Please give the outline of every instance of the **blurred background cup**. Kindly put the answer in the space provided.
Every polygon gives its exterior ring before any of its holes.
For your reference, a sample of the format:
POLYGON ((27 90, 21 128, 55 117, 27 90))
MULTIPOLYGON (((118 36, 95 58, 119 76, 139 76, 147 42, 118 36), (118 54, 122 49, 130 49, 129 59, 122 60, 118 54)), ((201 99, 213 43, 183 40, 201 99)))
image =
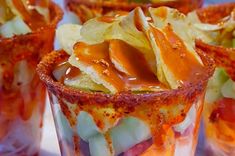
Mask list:
POLYGON ((232 12, 235 8, 235 2, 219 5, 214 5, 198 10, 197 12, 202 22, 212 24, 217 24, 217 22, 221 26, 229 20, 228 16, 231 15, 230 17, 233 21, 226 30, 222 30, 220 35, 224 35, 226 37, 222 37, 221 45, 215 45, 203 43, 202 41, 197 41, 196 46, 201 49, 214 59, 216 64, 216 69, 214 75, 210 79, 208 83, 203 114, 203 120, 205 135, 205 146, 207 155, 222 156, 230 156, 235 155, 235 89, 235 47, 234 49, 235 42, 235 38, 234 34, 235 30, 234 19, 232 12), (230 40, 226 40, 227 37, 230 40), (221 22, 223 20, 226 22, 221 22), (224 47, 229 46, 231 47, 224 47))
POLYGON ((207 82, 213 71, 213 65, 211 60, 200 52, 200 55, 207 69, 205 73, 201 75, 201 79, 194 80, 181 88, 174 90, 168 90, 159 92, 145 93, 141 94, 135 93, 123 93, 112 95, 99 92, 89 92, 66 86, 62 83, 57 81, 53 74, 59 72, 58 74, 64 73, 71 68, 63 65, 58 69, 58 65, 64 64, 67 60, 69 55, 62 51, 56 51, 47 55, 39 64, 37 70, 41 79, 46 85, 48 89, 54 119, 62 156, 84 155, 85 156, 91 155, 102 156, 111 154, 109 152, 115 152, 115 155, 138 155, 147 156, 151 155, 174 156, 180 156, 185 155, 190 156, 194 155, 196 146, 200 120, 202 109, 205 90, 207 82), (112 128, 108 128, 110 124, 115 124, 112 128))
MULTIPOLYGON (((54 37, 56 25, 62 17, 62 10, 53 2, 49 1, 48 5, 49 15, 49 21, 38 27, 32 27, 39 23, 32 23, 40 20, 33 16, 34 20, 28 23, 32 30, 32 32, 19 35, 14 35, 11 37, 5 37, 1 33, 0 38, 0 155, 36 155, 39 151, 40 146, 42 122, 45 104, 46 90, 45 86, 41 83, 36 73, 36 65, 44 55, 50 52, 53 48, 54 37)), ((9 23, 5 23, 3 33, 5 33, 11 29, 9 23)), ((14 4, 21 4, 21 1, 14 1, 14 4)), ((30 18, 29 14, 25 13, 24 17, 30 18)), ((19 30, 21 25, 16 25, 19 30)), ((1 30, 3 29, 3 25, 1 25, 1 30)))
POLYGON ((203 0, 65 0, 66 6, 67 4, 67 9, 75 13, 79 18, 82 24, 83 23, 90 19, 98 16, 107 15, 124 14, 122 13, 128 12, 139 6, 146 12, 149 7, 169 6, 170 7, 176 8, 182 12, 187 13, 193 10, 202 6, 203 4, 203 0))

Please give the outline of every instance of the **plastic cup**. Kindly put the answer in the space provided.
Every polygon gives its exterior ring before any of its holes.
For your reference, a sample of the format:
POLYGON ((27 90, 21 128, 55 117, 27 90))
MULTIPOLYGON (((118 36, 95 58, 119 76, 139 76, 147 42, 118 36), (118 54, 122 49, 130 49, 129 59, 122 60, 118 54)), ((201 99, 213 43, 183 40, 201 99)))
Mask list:
POLYGON ((0 155, 35 155, 39 152, 41 136, 41 131, 43 124, 43 114, 45 105, 46 87, 40 81, 36 73, 36 66, 42 57, 53 49, 54 36, 55 32, 55 28, 57 24, 62 17, 62 10, 54 3, 52 1, 49 5, 51 19, 49 24, 39 28, 31 33, 23 35, 18 35, 11 38, 0 38, 0 128, 0 155))
POLYGON ((169 90, 147 93, 139 93, 123 92, 112 95, 99 92, 88 92, 66 86, 62 83, 55 80, 52 73, 56 65, 63 62, 66 62, 69 56, 64 51, 55 51, 46 56, 37 67, 37 71, 41 79, 46 85, 49 91, 49 96, 61 152, 62 156, 77 155, 87 156, 92 155, 98 156, 111 155, 118 155, 131 156, 135 155, 148 156, 162 155, 163 156, 180 156, 185 155, 190 156, 194 155, 197 142, 198 131, 203 104, 204 94, 207 81, 212 74, 214 69, 213 61, 198 51, 203 61, 206 68, 206 72, 197 77, 189 83, 185 84, 180 88, 173 90, 169 90))
MULTIPOLYGON (((213 84, 213 87, 208 85, 205 102, 203 114, 204 132, 205 130, 206 153, 207 155, 222 156, 230 156, 235 155, 235 125, 234 121, 235 117, 235 99, 230 97, 232 93, 234 98, 235 92, 228 89, 235 86, 229 85, 230 81, 235 81, 235 48, 227 48, 220 46, 211 45, 204 43, 201 41, 197 41, 196 46, 201 49, 214 59, 216 64, 216 68, 224 70, 224 71, 220 71, 212 77, 209 83, 213 84), (225 70, 227 74, 224 74, 225 70)), ((206 23, 217 23, 223 18, 229 15, 235 7, 235 3, 226 3, 228 4, 210 6, 206 8, 197 11, 200 19, 206 23)))

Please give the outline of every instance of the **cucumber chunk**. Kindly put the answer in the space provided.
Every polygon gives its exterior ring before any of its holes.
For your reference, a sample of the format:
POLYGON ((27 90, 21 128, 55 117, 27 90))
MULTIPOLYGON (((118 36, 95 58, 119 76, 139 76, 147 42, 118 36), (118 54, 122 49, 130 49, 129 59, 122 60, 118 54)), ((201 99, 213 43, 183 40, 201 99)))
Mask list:
POLYGON ((224 97, 231 98, 235 99, 235 82, 233 80, 229 79, 228 79, 224 84, 221 89, 221 92, 224 97))
POLYGON ((14 31, 15 33, 13 25, 12 26, 11 22, 7 22, 1 26, 0 29, 0 34, 4 37, 10 37, 14 36, 14 31))
POLYGON ((104 134, 107 132, 118 123, 119 119, 120 118, 110 120, 110 118, 107 118, 104 114, 104 112, 108 113, 111 116, 115 114, 115 110, 112 108, 100 108, 95 110, 93 110, 97 112, 94 114, 98 115, 96 116, 101 119, 104 124, 102 128, 98 127, 95 122, 94 119, 94 117, 88 113, 84 111, 81 111, 77 117, 77 123, 78 121, 77 127, 77 131, 79 135, 84 141, 88 141, 89 138, 100 133, 104 134))
POLYGON ((16 17, 10 21, 7 22, 0 27, 0 34, 4 37, 13 37, 15 35, 27 34, 27 33, 31 32, 31 30, 25 22, 19 17, 16 17))
POLYGON ((82 72, 83 73, 79 73, 81 74, 73 78, 69 79, 65 79, 64 82, 65 85, 80 89, 88 91, 102 91, 106 93, 109 92, 103 85, 95 83, 91 78, 90 76, 82 72))
POLYGON ((99 131, 91 115, 86 112, 82 111, 81 111, 78 116, 77 119, 78 122, 77 127, 77 131, 79 135, 84 141, 88 142, 89 138, 93 136, 98 134, 99 132, 99 131))
POLYGON ((149 127, 142 121, 136 118, 132 117, 128 117, 124 119, 123 119, 119 125, 113 128, 110 132, 112 140, 113 146, 115 153, 115 155, 117 155, 127 150, 137 144, 150 138, 151 136, 149 127))
POLYGON ((109 148, 109 146, 105 138, 102 134, 98 134, 90 138, 89 139, 89 147, 91 156, 112 156, 111 152, 109 148))
POLYGON ((56 117, 56 121, 58 128, 60 131, 60 133, 59 133, 63 139, 64 139, 70 142, 71 141, 73 140, 73 131, 71 127, 70 126, 68 121, 62 112, 60 108, 59 104, 55 104, 53 105, 56 117))
POLYGON ((225 82, 229 79, 229 77, 225 70, 222 68, 216 68, 216 69, 213 75, 209 81, 207 87, 207 89, 205 98, 206 102, 211 103, 212 103, 221 98, 222 97, 221 88, 225 82))

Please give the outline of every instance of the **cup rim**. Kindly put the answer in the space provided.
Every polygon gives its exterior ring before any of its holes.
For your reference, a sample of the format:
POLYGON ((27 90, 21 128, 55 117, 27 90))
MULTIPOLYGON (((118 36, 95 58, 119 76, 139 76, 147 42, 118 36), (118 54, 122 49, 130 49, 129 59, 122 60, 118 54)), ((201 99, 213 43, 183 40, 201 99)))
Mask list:
MULTIPOLYGON (((200 40, 196 40, 196 47, 207 53, 208 55, 214 59, 215 63, 217 66, 225 68, 228 73, 233 80, 235 81, 235 48, 227 48, 222 46, 216 45, 212 45, 205 43, 204 42, 200 40)), ((211 5, 207 7, 196 10, 197 14, 198 15, 200 20, 205 23, 209 23, 213 24, 214 23, 218 23, 218 19, 219 20, 229 15, 231 12, 235 7, 235 2, 231 2, 229 3, 219 4, 211 5), (213 15, 217 14, 216 15, 218 16, 211 16, 213 15)))
POLYGON ((235 2, 228 2, 226 3, 210 5, 206 7, 201 8, 196 10, 197 15, 198 15, 200 20, 205 23, 212 23, 210 24, 216 23, 221 19, 224 17, 228 16, 235 7, 235 2))
POLYGON ((196 40, 196 47, 200 49, 206 53, 207 53, 207 55, 213 59, 214 59, 216 66, 219 67, 225 68, 225 69, 229 75, 232 79, 234 82, 235 80, 235 48, 228 48, 221 46, 212 45, 205 43, 204 42, 200 40, 196 40))
POLYGON ((60 62, 68 59, 69 55, 62 50, 53 51, 44 57, 38 65, 36 70, 40 78, 46 85, 49 91, 58 97, 66 99, 69 103, 85 103, 101 105, 109 104, 111 103, 117 106, 122 105, 128 107, 133 107, 137 106, 141 104, 151 104, 155 103, 160 105, 159 106, 165 105, 166 106, 172 105, 176 105, 183 102, 192 104, 198 97, 200 94, 204 93, 207 83, 208 79, 212 76, 215 67, 214 65, 214 61, 210 58, 203 52, 199 49, 197 49, 197 52, 200 56, 206 68, 206 72, 199 78, 192 82, 186 84, 176 89, 168 90, 146 93, 133 93, 129 91, 125 91, 114 94, 108 94, 101 92, 90 92, 84 91, 71 87, 67 86, 60 82, 56 81, 53 77, 52 72, 54 67, 60 62))

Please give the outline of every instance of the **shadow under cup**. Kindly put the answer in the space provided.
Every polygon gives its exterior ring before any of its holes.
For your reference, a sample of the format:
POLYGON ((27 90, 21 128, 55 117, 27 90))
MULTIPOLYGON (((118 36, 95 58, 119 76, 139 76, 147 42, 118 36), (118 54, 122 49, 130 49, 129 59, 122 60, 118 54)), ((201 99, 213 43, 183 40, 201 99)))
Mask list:
POLYGON ((55 32, 55 28, 57 24, 62 17, 62 11, 55 3, 50 3, 49 7, 51 20, 49 24, 39 28, 31 33, 24 35, 18 35, 11 38, 0 38, 0 155, 36 155, 39 151, 41 136, 41 132, 43 116, 45 104, 46 88, 40 81, 36 73, 36 66, 42 57, 53 49, 54 36, 55 32))
POLYGON ((156 155, 171 156, 179 156, 183 155, 192 156, 194 155, 197 142, 198 131, 203 102, 205 89, 208 80, 214 70, 213 61, 198 51, 203 61, 207 71, 198 77, 197 77, 190 83, 185 84, 181 87, 175 90, 170 90, 146 93, 139 93, 123 92, 112 95, 99 92, 88 92, 66 86, 62 83, 55 80, 52 73, 56 65, 67 60, 69 56, 64 51, 57 51, 49 54, 38 64, 37 71, 41 80, 45 83, 48 89, 50 98, 51 105, 62 156, 67 156, 80 155, 87 156, 91 155, 98 156, 114 155, 127 156, 141 155, 142 156, 156 155))

